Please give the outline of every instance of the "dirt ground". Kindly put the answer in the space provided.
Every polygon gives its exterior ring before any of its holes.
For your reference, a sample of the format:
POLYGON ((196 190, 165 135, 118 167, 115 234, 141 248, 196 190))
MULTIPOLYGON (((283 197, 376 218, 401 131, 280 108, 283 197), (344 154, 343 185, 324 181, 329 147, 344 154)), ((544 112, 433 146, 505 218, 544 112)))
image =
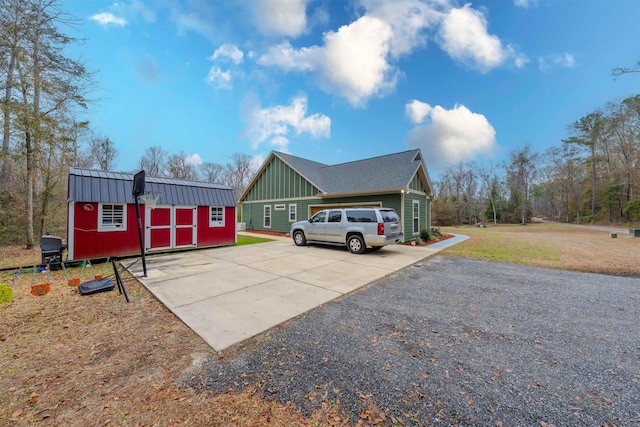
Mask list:
MULTIPOLYGON (((176 380, 195 376, 200 362, 207 356, 223 360, 244 349, 240 346, 217 354, 160 303, 137 281, 125 275, 125 283, 131 302, 127 303, 117 290, 86 296, 79 295, 75 288, 68 286, 63 272, 55 271, 48 280, 47 273, 36 273, 35 283, 51 282, 51 292, 36 298, 30 294, 33 277, 30 273, 20 275, 14 285, 12 302, 0 303, 0 419, 3 425, 19 426, 34 425, 66 425, 71 426, 108 425, 244 425, 249 426, 268 423, 275 425, 349 425, 338 402, 323 402, 322 409, 305 418, 290 405, 267 400, 256 386, 244 392, 215 393, 176 386, 176 380)), ((542 266, 616 274, 640 276, 637 259, 640 239, 610 239, 607 233, 559 228, 554 231, 536 231, 523 227, 507 238, 549 244, 556 255, 542 266)), ((15 265, 36 263, 40 253, 14 248, 0 248, 0 259, 15 265)), ((383 423, 372 408, 370 413, 361 413, 360 424, 383 423)), ((69 272, 85 281, 90 279, 91 270, 75 268, 69 272)), ((0 273, 0 283, 12 285, 12 272, 0 273)), ((110 269, 96 266, 97 273, 111 274, 110 269)))

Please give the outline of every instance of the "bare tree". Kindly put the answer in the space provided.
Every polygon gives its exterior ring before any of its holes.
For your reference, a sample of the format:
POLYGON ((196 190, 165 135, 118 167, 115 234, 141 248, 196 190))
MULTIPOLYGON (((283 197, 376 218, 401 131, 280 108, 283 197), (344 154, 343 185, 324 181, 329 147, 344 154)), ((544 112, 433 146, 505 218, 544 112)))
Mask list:
POLYGON ((223 165, 217 163, 211 162, 204 162, 200 167, 200 172, 204 181, 215 183, 221 182, 224 178, 225 168, 223 165))
POLYGON ((614 80, 625 74, 636 73, 640 73, 640 60, 630 67, 616 67, 612 69, 612 75, 614 79, 614 80))
POLYGON ((110 170, 114 168, 115 164, 115 159, 118 155, 118 151, 115 147, 115 144, 107 137, 99 135, 92 135, 90 142, 90 149, 93 160, 95 166, 102 170, 110 170))
POLYGON ((144 169, 147 175, 154 176, 163 176, 166 165, 167 152, 159 146, 153 146, 146 149, 144 154, 140 160, 139 165, 140 169, 144 169))
POLYGON ((481 181, 481 191, 483 196, 489 200, 493 214, 493 222, 495 226, 497 223, 497 218, 495 197, 498 190, 499 180, 496 171, 496 167, 492 164, 489 165, 478 169, 478 175, 481 181))
POLYGON ((178 154, 169 155, 166 167, 168 175, 176 179, 197 180, 199 179, 197 168, 189 160, 187 155, 183 150, 178 154))
POLYGON ((226 184, 233 188, 236 199, 240 197, 240 196, 255 174, 256 172, 252 166, 252 158, 250 155, 236 152, 231 157, 232 162, 225 164, 225 171, 224 180, 226 184))

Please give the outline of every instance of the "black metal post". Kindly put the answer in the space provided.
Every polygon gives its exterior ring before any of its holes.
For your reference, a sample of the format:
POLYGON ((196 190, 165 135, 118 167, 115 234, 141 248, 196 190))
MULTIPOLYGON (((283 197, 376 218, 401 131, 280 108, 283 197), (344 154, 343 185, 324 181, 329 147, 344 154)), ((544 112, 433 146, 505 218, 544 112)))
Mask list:
POLYGON ((137 220, 139 239, 142 259, 143 271, 143 277, 147 277, 147 272, 145 254, 145 246, 143 240, 141 221, 138 197, 134 197, 135 201, 137 220))
POLYGON ((118 288, 120 294, 124 294, 125 299, 128 304, 130 301, 122 279, 120 275, 119 271, 117 267, 116 260, 112 258, 111 262, 113 267, 114 273, 114 274, 118 288))

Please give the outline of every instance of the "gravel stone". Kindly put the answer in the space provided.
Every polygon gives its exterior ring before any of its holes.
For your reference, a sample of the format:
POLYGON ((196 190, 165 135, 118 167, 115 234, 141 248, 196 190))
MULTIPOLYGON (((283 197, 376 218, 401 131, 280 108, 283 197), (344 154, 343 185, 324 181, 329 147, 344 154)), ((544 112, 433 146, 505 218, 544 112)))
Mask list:
POLYGON ((640 283, 639 279, 553 270, 459 258, 436 256, 415 264, 382 279, 365 288, 309 312, 269 332, 268 336, 223 362, 212 360, 198 374, 183 381, 193 387, 219 391, 255 386, 281 403, 291 401, 304 415, 319 407, 322 401, 339 402, 355 422, 370 403, 386 414, 388 420, 410 425, 495 425, 500 421, 507 425, 595 426, 611 423, 617 426, 640 426, 640 283))

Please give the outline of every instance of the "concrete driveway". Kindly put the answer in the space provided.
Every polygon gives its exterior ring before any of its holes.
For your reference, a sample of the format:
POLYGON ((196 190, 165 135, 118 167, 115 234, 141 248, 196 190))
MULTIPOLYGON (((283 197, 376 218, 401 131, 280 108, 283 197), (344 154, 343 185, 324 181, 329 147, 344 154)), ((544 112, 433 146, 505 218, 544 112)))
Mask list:
POLYGON ((147 278, 142 277, 142 265, 138 261, 130 271, 164 304, 213 348, 219 351, 267 330, 324 303, 328 302, 433 254, 444 248, 466 239, 466 235, 457 237, 425 247, 392 245, 375 252, 353 255, 345 248, 312 245, 298 248, 290 239, 281 238, 272 242, 250 245, 181 252, 147 257, 147 278))

